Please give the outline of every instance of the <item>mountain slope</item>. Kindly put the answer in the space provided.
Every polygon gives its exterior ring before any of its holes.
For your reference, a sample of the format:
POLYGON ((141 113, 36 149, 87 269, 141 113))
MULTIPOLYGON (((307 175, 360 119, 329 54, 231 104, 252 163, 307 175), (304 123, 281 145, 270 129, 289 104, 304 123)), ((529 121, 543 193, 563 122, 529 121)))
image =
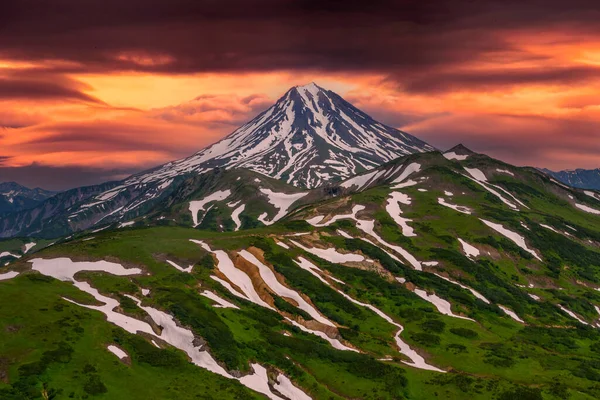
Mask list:
POLYGON ((275 178, 281 179, 296 186, 312 188, 354 175, 406 154, 434 150, 431 146, 412 136, 377 122, 333 92, 311 84, 292 88, 270 108, 222 140, 188 158, 168 164, 149 174, 142 174, 138 179, 146 179, 150 177, 168 177, 192 170, 200 171, 210 167, 247 168, 275 178))
MULTIPOLYGON (((216 168, 199 175, 190 174, 169 195, 164 197, 151 208, 144 216, 128 222, 137 226, 148 225, 177 225, 217 231, 232 231, 270 225, 280 220, 290 211, 304 204, 309 204, 327 197, 321 190, 304 190, 287 184, 283 182, 246 169, 229 169, 216 168)), ((115 224, 119 221, 118 216, 108 217, 99 223, 100 230, 115 224)))
POLYGON ((225 209, 260 199, 260 188, 291 195, 304 192, 280 182, 245 171, 217 171, 185 180, 166 198, 160 214, 147 217, 186 218, 188 227, 166 226, 108 230, 81 235, 26 255, 0 270, 0 304, 8 304, 21 293, 19 307, 0 307, 0 357, 9 364, 0 364, 0 398, 38 398, 43 390, 114 399, 183 398, 358 399, 599 399, 600 328, 600 196, 562 185, 536 169, 514 167, 461 147, 444 153, 434 152, 405 156, 327 189, 328 196, 311 198, 319 189, 301 196, 290 214, 272 225, 238 231, 209 231, 191 228, 190 201, 202 201, 205 209, 196 213, 196 220, 210 218, 209 206, 221 209, 213 221, 227 226, 225 209), (231 194, 206 202, 205 198, 229 189, 231 194), (236 187, 236 174, 253 185, 236 187))
POLYGON ((15 182, 4 182, 0 184, 0 215, 32 208, 34 207, 43 201, 55 195, 56 192, 45 190, 40 188, 30 189, 15 182))
POLYGON ((560 181, 571 186, 586 189, 593 189, 600 190, 600 168, 590 170, 580 169, 573 170, 553 171, 546 169, 541 170, 560 181))
POLYGON ((245 168, 299 187, 312 188, 336 182, 404 155, 433 150, 431 146, 407 134, 377 122, 332 92, 312 84, 293 87, 270 108, 222 140, 188 158, 172 162, 130 177, 122 181, 72 190, 59 197, 66 203, 57 206, 54 199, 33 209, 9 215, 0 225, 0 237, 36 235, 44 237, 56 237, 117 221, 123 222, 145 215, 177 189, 179 185, 191 176, 203 174, 217 168, 233 169, 245 168))

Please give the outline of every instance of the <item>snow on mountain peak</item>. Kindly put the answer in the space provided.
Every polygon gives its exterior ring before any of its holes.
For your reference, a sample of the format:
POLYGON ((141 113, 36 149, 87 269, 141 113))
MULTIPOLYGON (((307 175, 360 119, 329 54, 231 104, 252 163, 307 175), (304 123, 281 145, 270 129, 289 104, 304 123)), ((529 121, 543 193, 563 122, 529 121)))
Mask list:
POLYGON ((203 172, 214 167, 235 168, 246 168, 287 182, 296 186, 312 188, 344 179, 382 164, 398 157, 418 152, 435 150, 430 146, 410 135, 378 122, 346 101, 342 97, 311 82, 301 86, 294 86, 271 107, 220 141, 185 159, 173 162, 150 172, 132 177, 136 180, 165 178, 189 172, 203 172))
POLYGON ((135 214, 142 205, 146 207, 167 192, 177 177, 187 174, 203 174, 215 168, 245 168, 281 180, 298 187, 313 188, 343 180, 376 167, 404 155, 435 150, 431 146, 412 136, 376 121, 332 91, 322 88, 312 82, 304 85, 292 87, 269 108, 221 140, 187 158, 171 162, 131 177, 84 202, 69 209, 69 222, 74 223, 90 209, 98 210, 98 218, 94 224, 118 220, 128 214, 135 214))
POLYGON ((303 85, 299 86, 295 86, 295 89, 300 92, 305 93, 303 94, 309 93, 314 96, 318 96, 318 93, 324 90, 313 82, 303 85))

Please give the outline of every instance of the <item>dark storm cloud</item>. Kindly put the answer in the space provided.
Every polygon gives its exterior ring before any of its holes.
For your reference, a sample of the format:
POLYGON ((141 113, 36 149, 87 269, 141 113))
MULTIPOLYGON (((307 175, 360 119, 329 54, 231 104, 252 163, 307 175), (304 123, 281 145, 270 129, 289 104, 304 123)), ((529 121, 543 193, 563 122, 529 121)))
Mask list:
POLYGON ((25 99, 38 101, 49 100, 69 100, 80 101, 104 105, 104 103, 90 95, 86 94, 84 90, 91 90, 89 86, 61 74, 51 72, 36 68, 32 69, 0 69, 0 101, 5 100, 21 100, 25 99))
POLYGON ((66 87, 53 82, 45 82, 37 80, 15 80, 0 77, 0 100, 11 99, 19 100, 19 99, 42 100, 50 99, 73 100, 102 104, 104 103, 95 98, 72 88, 66 87))
POLYGON ((563 68, 525 69, 518 69, 456 72, 446 73, 440 73, 436 75, 424 75, 404 83, 402 87, 405 91, 422 93, 427 92, 443 92, 476 88, 480 90, 503 88, 509 85, 517 85, 530 83, 539 84, 571 84, 600 79, 600 68, 594 67, 561 67, 563 68))
POLYGON ((263 71, 287 69, 312 69, 332 71, 374 71, 393 74, 415 72, 438 71, 490 52, 514 52, 513 57, 525 57, 506 43, 498 32, 502 30, 544 26, 550 29, 557 24, 572 24, 576 30, 598 30, 599 6, 598 1, 576 0, 494 1, 490 0, 420 1, 314 1, 242 0, 201 1, 111 0, 99 1, 57 0, 53 1, 17 0, 2 3, 0 7, 0 54, 11 59, 32 60, 63 60, 69 63, 47 64, 48 69, 66 72, 103 72, 129 70, 180 73, 211 71, 263 71))

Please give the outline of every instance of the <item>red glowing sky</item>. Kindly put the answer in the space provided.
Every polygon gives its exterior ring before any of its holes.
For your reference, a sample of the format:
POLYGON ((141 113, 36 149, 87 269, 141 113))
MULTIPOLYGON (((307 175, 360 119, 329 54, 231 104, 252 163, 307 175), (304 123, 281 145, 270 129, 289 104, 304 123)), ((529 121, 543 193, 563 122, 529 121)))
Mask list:
POLYGON ((272 104, 288 87, 312 81, 336 92, 383 123, 400 128, 443 150, 458 143, 514 164, 552 168, 600 168, 600 28, 597 2, 584 0, 560 1, 405 1, 283 2, 274 0, 201 2, 142 0, 90 2, 60 0, 50 3, 26 0, 0 5, 0 181, 15 180, 28 185, 59 189, 124 177, 130 173, 191 154, 225 135, 272 104))

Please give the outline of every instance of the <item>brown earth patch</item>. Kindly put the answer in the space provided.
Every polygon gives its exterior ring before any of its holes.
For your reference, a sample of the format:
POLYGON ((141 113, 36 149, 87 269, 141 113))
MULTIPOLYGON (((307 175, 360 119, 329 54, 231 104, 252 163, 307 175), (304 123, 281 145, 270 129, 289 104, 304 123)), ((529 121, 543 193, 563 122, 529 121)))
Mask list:
POLYGON ((236 253, 231 256, 234 266, 244 272, 249 276, 252 283, 256 291, 261 299, 271 306, 275 308, 271 290, 261 277, 257 267, 253 264, 245 259, 241 256, 236 253))

